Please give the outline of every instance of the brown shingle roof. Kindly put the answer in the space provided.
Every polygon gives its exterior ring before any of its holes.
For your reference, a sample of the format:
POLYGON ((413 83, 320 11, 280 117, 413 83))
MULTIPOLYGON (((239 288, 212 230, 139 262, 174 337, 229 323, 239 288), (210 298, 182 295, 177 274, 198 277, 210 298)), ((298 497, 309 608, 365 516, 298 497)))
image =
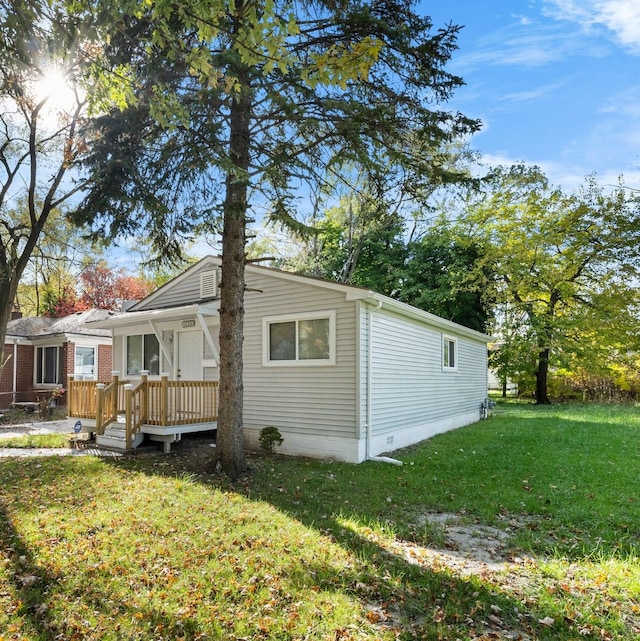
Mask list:
POLYGON ((15 336, 33 339, 48 336, 71 334, 90 336, 108 337, 112 336, 110 330, 99 329, 85 325, 91 321, 102 320, 111 316, 113 311, 93 309, 82 312, 78 312, 61 318, 35 317, 24 317, 10 321, 7 326, 7 336, 15 336))

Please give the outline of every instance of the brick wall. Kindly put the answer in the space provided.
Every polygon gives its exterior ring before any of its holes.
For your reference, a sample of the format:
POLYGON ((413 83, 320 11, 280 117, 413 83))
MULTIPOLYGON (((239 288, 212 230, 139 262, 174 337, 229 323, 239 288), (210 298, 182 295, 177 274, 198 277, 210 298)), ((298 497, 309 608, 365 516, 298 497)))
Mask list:
MULTIPOLYGON (((18 392, 15 400, 19 402, 32 401, 36 400, 33 383, 34 379, 34 368, 35 348, 31 345, 18 345, 17 356, 16 388, 18 392)), ((14 349, 13 345, 6 344, 4 348, 4 354, 10 356, 0 376, 0 409, 7 409, 13 400, 13 395, 14 349)), ((97 380, 106 382, 110 381, 113 368, 112 359, 112 347, 108 345, 99 345, 97 349, 98 367, 97 380)), ((66 387, 68 383, 68 376, 74 372, 75 364, 75 343, 70 342, 63 344, 62 353, 63 386, 66 387)), ((58 404, 66 406, 66 395, 59 399, 58 404)))
POLYGON ((75 343, 68 342, 63 345, 63 365, 62 369, 63 375, 63 385, 66 386, 69 376, 74 373, 75 365, 75 343))
MULTIPOLYGON (((35 395, 33 391, 34 367, 34 347, 30 345, 18 345, 17 350, 16 388, 18 391, 16 401, 31 401, 35 400, 35 395)), ((4 354, 10 356, 2 372, 0 379, 0 408, 8 408, 13 399, 12 395, 13 387, 14 365, 14 349, 13 345, 4 345, 4 354)))
POLYGON ((112 355, 112 345, 98 345, 98 365, 97 380, 105 382, 111 381, 113 368, 112 355))
POLYGON ((12 399, 11 393, 13 388, 13 372, 12 361, 13 347, 10 345, 5 345, 2 356, 2 363, 6 362, 6 366, 4 367, 0 376, 0 409, 7 409, 12 399), (11 359, 7 361, 7 357, 11 356, 11 359))

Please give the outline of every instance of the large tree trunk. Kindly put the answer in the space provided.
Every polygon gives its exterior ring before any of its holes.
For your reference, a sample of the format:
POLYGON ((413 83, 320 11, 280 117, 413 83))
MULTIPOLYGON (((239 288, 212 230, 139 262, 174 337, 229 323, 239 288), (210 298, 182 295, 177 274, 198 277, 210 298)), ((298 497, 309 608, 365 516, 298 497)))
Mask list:
POLYGON ((541 349, 538 355, 538 368, 536 372, 536 405, 547 405, 551 404, 548 394, 547 385, 548 387, 548 379, 549 357, 550 352, 549 348, 541 349))
POLYGON ((7 325, 11 318, 11 313, 16 296, 18 280, 12 277, 10 268, 6 267, 0 267, 0 301, 4 301, 0 306, 0 377, 5 364, 4 352, 2 347, 5 344, 7 325))
MULTIPOLYGON (((19 284, 27 264, 42 230, 43 225, 49 214, 49 210, 45 210, 30 231, 27 240, 19 255, 13 250, 18 244, 16 237, 10 238, 0 252, 0 354, 5 343, 7 327, 10 320, 18 289, 19 284)), ((4 358, 0 357, 0 376, 5 365, 4 358)))
POLYGON ((242 88, 233 101, 230 116, 230 157, 236 170, 228 173, 225 185, 226 189, 223 213, 224 217, 222 245, 222 266, 220 320, 220 388, 217 439, 217 456, 225 473, 234 481, 246 468, 243 437, 243 330, 245 274, 245 233, 248 183, 247 172, 250 160, 249 143, 251 108, 248 72, 237 74, 242 88))

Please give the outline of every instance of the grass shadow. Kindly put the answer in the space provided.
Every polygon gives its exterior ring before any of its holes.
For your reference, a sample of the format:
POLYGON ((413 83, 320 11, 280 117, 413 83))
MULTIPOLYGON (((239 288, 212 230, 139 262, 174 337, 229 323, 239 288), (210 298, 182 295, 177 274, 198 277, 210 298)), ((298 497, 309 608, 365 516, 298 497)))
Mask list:
POLYGON ((75 578, 42 562, 44 539, 32 550, 12 524, 13 507, 5 503, 2 533, 19 547, 7 553, 12 592, 32 609, 24 613, 29 625, 45 639, 48 625, 60 634, 85 634, 37 606, 55 597, 76 603, 88 622, 91 616, 129 626, 114 633, 114 638, 150 637, 195 639, 204 632, 216 638, 312 639, 435 639, 506 638, 571 639, 598 634, 624 640, 638 637, 640 623, 632 602, 637 592, 608 586, 609 577, 586 580, 579 567, 591 553, 608 560, 637 553, 637 505, 629 501, 627 464, 637 453, 636 445, 617 451, 630 432, 590 413, 590 421, 526 409, 515 418, 506 414, 394 454, 405 461, 402 467, 371 463, 355 465, 249 454, 250 473, 235 485, 214 474, 212 449, 177 445, 169 456, 153 453, 107 460, 32 461, 2 476, 20 492, 24 510, 33 493, 48 511, 67 501, 74 516, 70 535, 46 532, 54 547, 76 542, 75 578), (454 512, 480 524, 504 525, 504 519, 524 515, 529 518, 513 543, 542 555, 559 553, 571 566, 574 578, 535 567, 460 576, 446 566, 412 557, 400 541, 428 547, 436 535, 412 517, 423 511, 454 512), (584 493, 624 482, 624 491, 594 499, 584 493), (33 586, 21 585, 21 556, 38 580, 33 586), (603 466, 597 479, 582 469, 586 455, 603 466), (630 520, 623 541, 615 525, 623 515, 630 520), (108 549, 113 555, 100 564, 99 554, 108 549), (603 443, 602 448, 591 442, 594 432, 603 443), (609 511, 595 518, 589 511, 595 509, 609 511), (541 460, 548 447, 555 456, 541 460), (616 474, 607 474, 614 459, 616 474))

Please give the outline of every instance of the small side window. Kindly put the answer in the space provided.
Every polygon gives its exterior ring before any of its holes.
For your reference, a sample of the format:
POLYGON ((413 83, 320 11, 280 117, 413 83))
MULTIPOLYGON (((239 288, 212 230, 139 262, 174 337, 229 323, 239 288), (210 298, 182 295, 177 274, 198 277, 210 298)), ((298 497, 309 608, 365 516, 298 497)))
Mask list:
POLYGON ((443 337, 443 369, 450 370, 457 368, 457 342, 455 339, 448 337, 443 337))

